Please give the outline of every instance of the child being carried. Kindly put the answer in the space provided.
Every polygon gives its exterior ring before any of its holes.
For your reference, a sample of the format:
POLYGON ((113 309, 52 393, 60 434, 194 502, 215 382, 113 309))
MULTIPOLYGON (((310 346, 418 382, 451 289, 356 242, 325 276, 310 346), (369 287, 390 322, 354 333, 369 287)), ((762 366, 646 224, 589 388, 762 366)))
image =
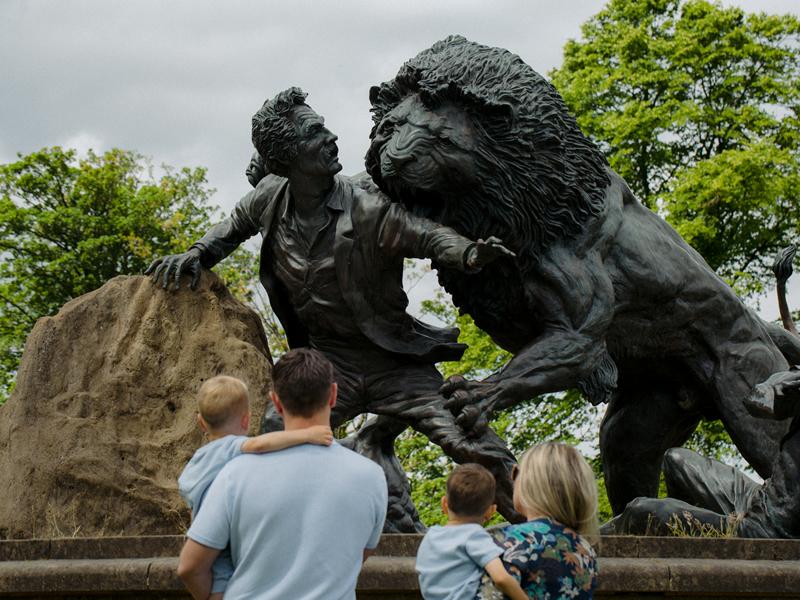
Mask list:
POLYGON ((503 551, 492 539, 482 526, 495 512, 495 479, 487 469, 477 464, 471 463, 457 466, 448 478, 446 495, 442 498, 442 509, 448 517, 448 525, 431 527, 423 539, 418 551, 416 565, 422 595, 425 600, 465 600, 475 598, 484 571, 489 575, 494 583, 505 595, 513 600, 527 600, 527 596, 515 578, 507 572, 500 558, 503 551))
MULTIPOLYGON (((301 430, 272 432, 253 437, 247 437, 251 417, 248 388, 241 380, 228 376, 220 375, 207 380, 201 387, 198 394, 198 424, 208 437, 208 442, 196 451, 179 477, 178 486, 180 494, 187 503, 194 517, 200 509, 205 494, 214 479, 226 463, 242 453, 260 453, 273 452, 301 444, 331 445, 333 437, 330 427, 316 426, 301 430)), ((220 553, 212 568, 213 579, 211 600, 220 600, 234 570, 229 547, 220 553)))

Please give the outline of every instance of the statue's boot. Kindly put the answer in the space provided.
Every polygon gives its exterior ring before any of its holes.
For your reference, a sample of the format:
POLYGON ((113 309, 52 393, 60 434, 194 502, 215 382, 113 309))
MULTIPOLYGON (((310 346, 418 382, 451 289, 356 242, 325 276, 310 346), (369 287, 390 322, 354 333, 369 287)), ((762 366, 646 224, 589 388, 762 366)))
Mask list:
POLYGON ((384 529, 384 533, 423 533, 427 530, 420 520, 419 515, 411 498, 409 481, 401 464, 394 451, 394 444, 397 437, 406 429, 407 425, 398 420, 387 417, 370 417, 364 425, 355 433, 338 442, 343 445, 369 458, 382 467, 387 479, 389 501, 384 529))

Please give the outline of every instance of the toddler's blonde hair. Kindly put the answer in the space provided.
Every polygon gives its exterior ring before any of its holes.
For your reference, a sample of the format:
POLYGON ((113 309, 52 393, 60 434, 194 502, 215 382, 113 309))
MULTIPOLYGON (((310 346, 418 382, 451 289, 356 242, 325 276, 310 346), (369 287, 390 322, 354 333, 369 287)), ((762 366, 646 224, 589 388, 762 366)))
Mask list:
POLYGON ((597 489, 593 471, 587 462, 574 447, 561 443, 544 443, 532 447, 523 454, 519 464, 519 472, 515 486, 520 504, 528 511, 550 517, 587 538, 593 543, 599 541, 599 530, 597 512, 597 489))
POLYGON ((212 378, 203 383, 198 393, 198 409, 201 416, 212 430, 220 428, 233 420, 242 416, 249 408, 249 393, 246 384, 237 378, 223 375, 219 375, 212 378))

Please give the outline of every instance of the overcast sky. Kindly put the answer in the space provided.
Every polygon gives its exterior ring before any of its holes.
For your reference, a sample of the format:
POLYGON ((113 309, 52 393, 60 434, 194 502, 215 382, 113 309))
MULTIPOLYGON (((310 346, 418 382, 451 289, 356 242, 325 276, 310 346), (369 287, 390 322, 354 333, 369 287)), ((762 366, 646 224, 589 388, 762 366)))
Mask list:
MULTIPOLYGON (((326 118, 329 128, 339 136, 340 157, 346 175, 362 171, 370 124, 368 87, 392 78, 402 63, 441 38, 456 32, 480 43, 508 48, 542 74, 560 65, 565 41, 580 36, 580 25, 604 6, 603 0, 364 0, 218 1, 204 0, 164 1, 124 0, 67 1, 0 0, 0 163, 12 161, 16 155, 55 145, 100 151, 115 147, 138 151, 159 164, 207 167, 209 183, 218 190, 213 200, 227 212, 249 186, 243 174, 251 153, 250 118, 264 100, 294 84, 309 92, 308 103, 326 118)), ((799 12, 797 0, 737 0, 724 3, 772 13, 799 12)))

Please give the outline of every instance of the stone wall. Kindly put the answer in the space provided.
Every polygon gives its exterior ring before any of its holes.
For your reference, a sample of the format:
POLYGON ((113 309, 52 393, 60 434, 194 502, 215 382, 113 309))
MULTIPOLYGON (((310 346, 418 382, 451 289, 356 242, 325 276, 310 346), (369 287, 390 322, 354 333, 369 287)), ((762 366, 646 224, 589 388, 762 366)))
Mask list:
MULTIPOLYGON (((800 598, 800 541, 788 540, 701 539, 689 538, 644 538, 616 536, 603 538, 599 551, 600 580, 595 597, 664 598, 674 600, 702 598, 751 598, 755 599, 800 598)), ((152 537, 53 540, 0 541, 0 597, 18 597, 74 600, 85 597, 114 599, 131 598, 189 598, 175 574, 178 553, 184 539, 178 536, 150 536, 152 537)), ((356 594, 359 600, 403 600, 420 598, 414 567, 414 559, 421 535, 384 535, 376 554, 364 564, 356 594)))

